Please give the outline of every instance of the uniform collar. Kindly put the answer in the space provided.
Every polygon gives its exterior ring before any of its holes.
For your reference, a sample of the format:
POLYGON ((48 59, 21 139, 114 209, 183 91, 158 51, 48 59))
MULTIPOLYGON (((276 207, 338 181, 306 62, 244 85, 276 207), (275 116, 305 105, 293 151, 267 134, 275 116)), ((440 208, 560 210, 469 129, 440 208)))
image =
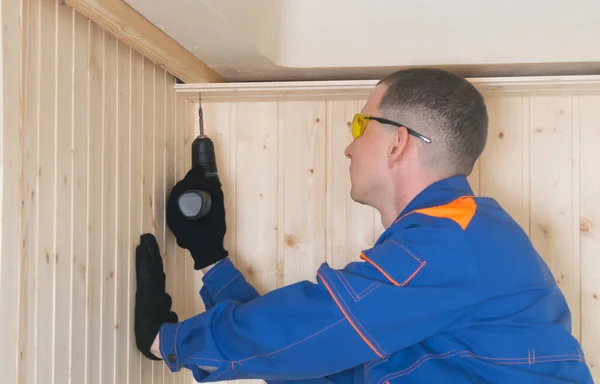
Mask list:
POLYGON ((443 205, 447 204, 462 196, 469 195, 474 195, 467 179, 465 176, 453 176, 448 178, 440 180, 431 184, 418 194, 405 208, 398 216, 394 222, 406 214, 415 210, 420 209, 443 205))

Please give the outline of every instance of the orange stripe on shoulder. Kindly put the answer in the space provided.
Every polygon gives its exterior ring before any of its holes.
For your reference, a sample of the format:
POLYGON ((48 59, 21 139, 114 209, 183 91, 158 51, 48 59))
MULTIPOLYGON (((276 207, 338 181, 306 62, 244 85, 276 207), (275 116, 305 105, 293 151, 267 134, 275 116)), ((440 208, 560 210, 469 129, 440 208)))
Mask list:
POLYGON ((453 219, 464 231, 467 228, 475 213, 477 206, 472 196, 463 196, 445 205, 421 209, 413 211, 414 213, 418 213, 433 217, 453 219))

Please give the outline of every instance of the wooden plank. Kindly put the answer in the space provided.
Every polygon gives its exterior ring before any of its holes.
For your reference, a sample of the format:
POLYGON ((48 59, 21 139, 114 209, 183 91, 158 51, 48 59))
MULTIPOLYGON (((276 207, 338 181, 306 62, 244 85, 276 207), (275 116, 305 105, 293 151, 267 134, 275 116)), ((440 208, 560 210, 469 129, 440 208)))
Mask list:
POLYGON ((326 234, 326 260, 332 268, 341 269, 347 264, 352 255, 349 242, 349 214, 351 201, 350 196, 349 160, 343 152, 352 139, 350 126, 352 117, 357 111, 357 103, 354 99, 347 101, 327 101, 327 137, 331 138, 327 142, 327 206, 326 220, 327 224, 326 234))
POLYGON ((278 102, 266 102, 257 104, 243 103, 238 104, 236 119, 232 128, 236 130, 236 155, 237 159, 236 170, 237 198, 235 207, 236 215, 236 242, 235 263, 250 283, 262 294, 277 288, 277 281, 275 273, 277 266, 278 207, 277 203, 278 191, 277 171, 278 115, 278 102))
POLYGON ((19 358, 19 304, 21 297, 19 286, 21 254, 21 203, 24 198, 22 194, 22 151, 23 147, 22 134, 22 119, 20 78, 22 73, 22 67, 20 51, 20 40, 13 37, 20 34, 20 3, 13 1, 2 1, 0 5, 1 11, 0 17, 3 27, 0 31, 0 40, 2 41, 1 62, 2 93, 0 97, 1 106, 0 127, 0 188, 0 207, 2 218, 0 225, 0 309, 2 316, 0 335, 0 345, 6 346, 0 352, 0 370, 3 382, 10 383, 17 382, 17 366, 19 358))
MULTIPOLYGON (((183 279, 182 294, 186 301, 185 305, 186 313, 184 318, 188 318, 202 312, 204 307, 201 299, 198 293, 199 280, 201 279, 201 272, 194 270, 193 266, 194 264, 190 252, 184 249, 181 256, 183 263, 181 263, 183 279)), ((195 104, 186 100, 181 100, 184 104, 181 118, 183 123, 182 128, 183 143, 182 150, 182 161, 180 162, 181 170, 181 177, 182 179, 191 167, 191 145, 195 133, 194 128, 195 104)), ((192 374, 190 370, 186 370, 183 374, 183 381, 191 384, 195 382, 192 374)))
POLYGON ((70 340, 71 279, 73 232, 73 156, 72 158, 74 128, 73 123, 73 97, 74 93, 73 74, 73 10, 55 3, 57 15, 56 33, 57 57, 56 97, 57 107, 56 128, 57 132, 56 167, 57 198, 56 215, 56 241, 54 293, 55 306, 54 331, 54 379, 55 383, 67 383, 69 379, 69 359, 71 347, 70 340))
POLYGON ((325 259, 323 252, 325 248, 325 232, 326 160, 326 133, 325 120, 326 106, 324 102, 289 102, 281 109, 282 123, 279 127, 279 132, 284 143, 285 158, 284 165, 285 169, 282 181, 284 192, 280 207, 286 210, 283 219, 279 226, 281 230, 278 236, 283 237, 283 247, 280 251, 281 258, 277 262, 284 262, 284 283, 288 284, 301 280, 316 281, 315 270, 325 259))
POLYGON ((89 233, 87 229, 89 211, 88 196, 90 177, 88 172, 90 137, 88 115, 91 91, 89 85, 88 69, 89 59, 88 52, 90 48, 90 24, 88 20, 78 13, 74 13, 74 32, 73 95, 73 169, 73 245, 71 278, 72 282, 71 297, 71 316, 70 323, 71 333, 70 338, 71 352, 69 358, 69 364, 71 375, 71 383, 85 383, 86 357, 86 335, 88 331, 89 321, 87 306, 87 288, 89 255, 87 247, 89 233))
POLYGON ((583 350, 595 382, 600 382, 600 280, 599 276, 600 266, 600 231, 600 179, 598 175, 598 171, 600 140, 600 96, 579 96, 576 111, 579 117, 580 147, 580 188, 581 200, 579 221, 581 261, 581 337, 583 350))
POLYGON ((117 114, 117 39, 104 31, 103 119, 104 123, 102 180, 103 196, 103 223, 102 232, 103 244, 101 272, 101 294, 102 310, 101 327, 102 331, 101 350, 102 357, 101 382, 113 380, 115 363, 115 303, 116 299, 115 280, 115 269, 117 253, 116 235, 117 231, 117 190, 118 186, 117 161, 118 152, 117 143, 117 131, 118 127, 117 114))
MULTIPOLYGON (((224 195, 224 199, 227 228, 224 241, 224 248, 228 250, 234 263, 237 257, 236 244, 236 231, 237 223, 236 219, 237 203, 236 197, 237 183, 237 156, 236 152, 237 132, 237 126, 233 123, 238 121, 237 114, 237 105, 232 103, 206 103, 202 102, 205 134, 210 137, 214 144, 219 177, 221 181, 224 195)), ((193 124, 198 120, 197 114, 195 112, 191 117, 190 123, 193 124)), ((185 156, 191 156, 191 148, 186 149, 185 156)), ((193 125, 188 128, 186 129, 193 129, 193 125)))
POLYGON ((219 82, 223 81, 222 77, 193 55, 124 2, 119 0, 66 0, 66 3, 92 20, 154 62, 187 83, 219 82))
POLYGON ((86 302, 87 316, 89 321, 87 332, 88 340, 86 345, 87 373, 86 379, 89 384, 101 383, 100 378, 103 363, 101 351, 102 345, 102 277, 102 255, 105 249, 103 236, 103 219, 104 205, 102 171, 103 166, 105 126, 103 119, 104 89, 103 85, 104 61, 104 31, 94 23, 90 24, 89 93, 89 162, 88 173, 89 177, 88 198, 89 210, 88 223, 87 304, 86 302))
POLYGON ((20 269, 18 350, 19 356, 17 362, 17 383, 30 383, 35 381, 34 375, 36 360, 35 336, 36 328, 36 306, 37 263, 38 199, 39 191, 37 181, 38 168, 39 116, 39 62, 40 46, 39 31, 40 25, 39 14, 39 0, 32 0, 23 3, 23 39, 23 72, 22 76, 23 100, 29 101, 22 104, 23 112, 23 124, 22 128, 23 144, 22 163, 23 177, 23 196, 21 204, 21 235, 22 260, 20 269))
POLYGON ((345 149, 352 140, 350 128, 351 122, 355 113, 359 112, 364 101, 360 100, 351 100, 347 101, 327 101, 327 135, 328 153, 327 180, 327 234, 326 261, 334 268, 342 268, 351 261, 357 261, 361 251, 372 246, 376 240, 375 219, 380 217, 373 208, 353 202, 350 195, 351 184, 349 174, 350 161, 345 155, 345 149))
POLYGON ((580 339, 580 254, 573 252, 578 240, 574 238, 572 219, 577 212, 573 210, 579 208, 578 198, 573 189, 573 177, 578 174, 577 163, 573 161, 573 129, 571 119, 571 96, 553 96, 551 97, 532 97, 530 101, 530 149, 531 153, 530 174, 530 194, 536 197, 530 201, 531 213, 531 238, 535 247, 548 264, 566 298, 572 314, 572 332, 576 338, 580 339))
MULTIPOLYGON (((143 106, 142 121, 142 196, 141 219, 141 233, 154 233, 154 224, 155 220, 153 207, 154 201, 154 128, 155 124, 154 117, 154 99, 155 65, 147 58, 143 58, 143 81, 142 102, 143 106)), ((141 381, 144 383, 153 383, 153 367, 155 363, 142 355, 142 374, 141 381)))
MULTIPOLYGON (((143 114, 144 103, 143 95, 144 69, 143 56, 132 49, 131 54, 131 83, 130 104, 131 132, 130 173, 131 177, 130 188, 130 248, 129 269, 132 277, 129 281, 129 313, 128 320, 131 329, 135 319, 134 313, 136 285, 135 256, 136 248, 139 243, 142 232, 142 210, 144 191, 142 187, 143 181, 143 114)), ((135 342, 134 332, 130 329, 129 336, 128 358, 129 366, 129 383, 142 383, 142 358, 146 359, 137 348, 135 342)))
MULTIPOLYGON (((188 308, 189 294, 185 291, 186 281, 188 278, 185 267, 186 265, 185 258, 188 257, 180 247, 175 242, 174 247, 173 268, 174 276, 168 276, 176 280, 174 292, 173 293, 177 310, 176 309, 180 322, 188 317, 188 308)), ((186 118, 185 117, 187 100, 180 98, 176 98, 175 131, 174 135, 175 157, 174 161, 175 173, 175 183, 183 178, 185 174, 185 153, 184 142, 186 118)), ((187 373, 181 371, 175 374, 174 383, 186 383, 187 373)))
MULTIPOLYGON (((154 203, 153 207, 154 211, 154 231, 163 259, 163 268, 164 266, 165 236, 165 166, 165 109, 165 71, 159 67, 155 67, 154 114, 155 134, 154 147, 154 203)), ((168 369, 165 364, 154 363, 154 383, 163 383, 168 369)))
MULTIPOLYGON (((174 185, 176 176, 175 163, 176 150, 175 145, 175 135, 177 130, 176 121, 176 96, 172 87, 174 79, 168 72, 165 76, 165 112, 164 135, 165 173, 165 203, 171 189, 174 185)), ((166 291, 172 298, 172 310, 179 315, 179 298, 174 295, 178 278, 177 272, 174 268, 175 250, 176 245, 174 236, 164 221, 164 232, 165 236, 163 254, 166 279, 166 291)), ((169 384, 177 382, 175 375, 165 368, 165 372, 164 383, 169 384)))
POLYGON ((39 213, 36 223, 38 227, 38 243, 36 252, 37 262, 36 297, 36 358, 35 375, 37 381, 52 377, 52 368, 54 361, 53 329, 55 320, 53 315, 54 297, 54 273, 56 253, 55 242, 57 222, 56 209, 56 94, 56 6, 54 2, 40 1, 40 40, 39 87, 40 107, 38 116, 39 122, 39 140, 38 145, 39 159, 38 170, 39 200, 39 213))
POLYGON ((117 56, 118 60, 117 76, 118 80, 117 107, 118 114, 117 127, 117 181, 118 185, 117 208, 117 215, 118 219, 116 236, 117 246, 117 257, 115 274, 116 284, 116 290, 115 349, 114 353, 115 371, 114 383, 125 381, 128 376, 130 336, 133 330, 133 323, 130 323, 128 316, 128 306, 136 304, 129 301, 129 282, 135 279, 135 270, 130 269, 130 262, 135 256, 131 239, 130 215, 131 203, 135 204, 136 200, 130 200, 132 176, 131 142, 130 138, 131 132, 131 48, 122 42, 118 42, 117 56))
MULTIPOLYGON (((186 318, 193 316, 204 311, 204 305, 198 293, 201 286, 201 281, 202 273, 194 270, 193 258, 188 250, 184 250, 184 263, 185 284, 183 290, 183 294, 187 299, 186 307, 187 311, 186 318)), ((185 101, 185 110, 183 118, 184 123, 183 130, 183 160, 182 164, 183 168, 183 173, 182 178, 190 170, 192 165, 191 160, 191 145, 195 135, 195 124, 196 108, 195 104, 189 101, 185 101)), ((191 373, 188 373, 188 377, 192 377, 191 373)))
POLYGON ((486 99, 489 118, 489 127, 487 145, 480 159, 481 173, 481 194, 496 199, 519 224, 529 234, 529 147, 528 143, 529 131, 528 121, 524 121, 524 116, 528 116, 529 97, 516 97, 499 96, 486 99))

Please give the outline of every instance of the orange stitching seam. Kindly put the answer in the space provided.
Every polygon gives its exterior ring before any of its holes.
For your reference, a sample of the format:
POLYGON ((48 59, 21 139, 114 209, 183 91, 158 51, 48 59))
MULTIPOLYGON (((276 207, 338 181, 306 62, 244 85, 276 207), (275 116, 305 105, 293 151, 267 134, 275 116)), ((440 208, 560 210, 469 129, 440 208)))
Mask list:
POLYGON ((367 338, 363 335, 350 318, 336 297, 331 290, 331 289, 323 276, 319 272, 317 274, 322 280, 326 288, 348 321, 357 333, 365 342, 379 357, 383 357, 374 347, 367 338))
POLYGON ((263 357, 272 355, 281 352, 297 345, 323 332, 346 320, 347 319, 343 318, 334 323, 316 332, 309 336, 308 336, 301 340, 287 346, 278 350, 268 353, 264 354, 260 354, 240 360, 235 361, 235 363, 240 364, 249 360, 253 359, 257 357, 263 357))
POLYGON ((420 263, 423 263, 423 261, 417 257, 405 247, 399 243, 393 240, 389 240, 389 242, 401 248, 407 253, 420 263))
POLYGON ((413 273, 413 274, 406 279, 402 284, 402 286, 404 286, 410 282, 417 274, 426 264, 426 262, 423 262, 413 273))
POLYGON ((363 252, 361 252, 360 257, 361 258, 365 260, 371 264, 378 270, 391 282, 395 285, 398 286, 400 286, 400 284, 398 283, 392 278, 380 267, 378 265, 368 258, 367 258, 363 252))
MULTIPOLYGON (((527 364, 531 365, 532 362, 531 351, 528 351, 528 357, 516 358, 498 358, 486 357, 477 355, 470 351, 461 351, 451 350, 441 354, 431 354, 423 355, 408 367, 396 372, 387 375, 378 381, 378 384, 399 377, 404 376, 411 373, 427 361, 436 358, 449 358, 457 355, 468 358, 470 357, 479 359, 492 361, 494 364, 509 365, 527 364)), ((537 363, 566 361, 575 360, 579 360, 579 356, 574 354, 569 354, 565 355, 560 355, 538 356, 535 359, 537 363)))
POLYGON ((375 344, 384 355, 386 354, 384 350, 378 343, 376 339, 371 335, 369 333, 366 328, 362 325, 358 319, 352 312, 350 308, 347 304, 343 299, 336 285, 332 283, 332 287, 335 291, 340 299, 341 304, 346 308, 348 312, 347 312, 356 322, 356 323, 360 329, 361 328, 364 333, 375 344))
POLYGON ((381 384, 383 381, 387 381, 399 377, 404 376, 411 373, 427 361, 436 358, 449 358, 457 355, 457 350, 452 350, 441 354, 428 354, 422 356, 409 367, 397 372, 389 374, 380 380, 377 384, 381 384))

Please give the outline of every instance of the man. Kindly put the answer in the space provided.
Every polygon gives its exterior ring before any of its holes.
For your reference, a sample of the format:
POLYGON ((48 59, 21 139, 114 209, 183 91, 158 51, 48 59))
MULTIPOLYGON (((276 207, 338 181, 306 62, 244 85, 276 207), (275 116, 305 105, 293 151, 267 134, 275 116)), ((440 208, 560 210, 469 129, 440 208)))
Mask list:
POLYGON ((173 372, 188 367, 198 382, 256 378, 272 383, 547 383, 592 383, 579 343, 570 335, 570 312, 554 278, 519 226, 493 199, 474 196, 466 178, 486 145, 488 117, 483 98, 469 82, 448 72, 431 69, 412 69, 392 73, 378 84, 352 126, 354 139, 344 152, 350 160, 351 199, 379 210, 385 231, 373 247, 360 253, 360 260, 336 271, 324 263, 317 272, 317 283, 302 281, 259 296, 228 258, 222 244, 225 231, 223 198, 219 182, 204 178, 202 170, 192 170, 172 190, 167 206, 167 221, 180 246, 190 250, 196 269, 211 268, 204 274, 201 295, 208 311, 181 322, 170 309, 170 298, 164 290, 164 277, 159 249, 152 235, 144 235, 138 250, 138 296, 136 306, 136 334, 139 349, 150 358, 163 360, 173 372), (204 220, 186 221, 178 212, 174 203, 179 193, 190 188, 209 189, 214 200, 212 213, 204 220))

